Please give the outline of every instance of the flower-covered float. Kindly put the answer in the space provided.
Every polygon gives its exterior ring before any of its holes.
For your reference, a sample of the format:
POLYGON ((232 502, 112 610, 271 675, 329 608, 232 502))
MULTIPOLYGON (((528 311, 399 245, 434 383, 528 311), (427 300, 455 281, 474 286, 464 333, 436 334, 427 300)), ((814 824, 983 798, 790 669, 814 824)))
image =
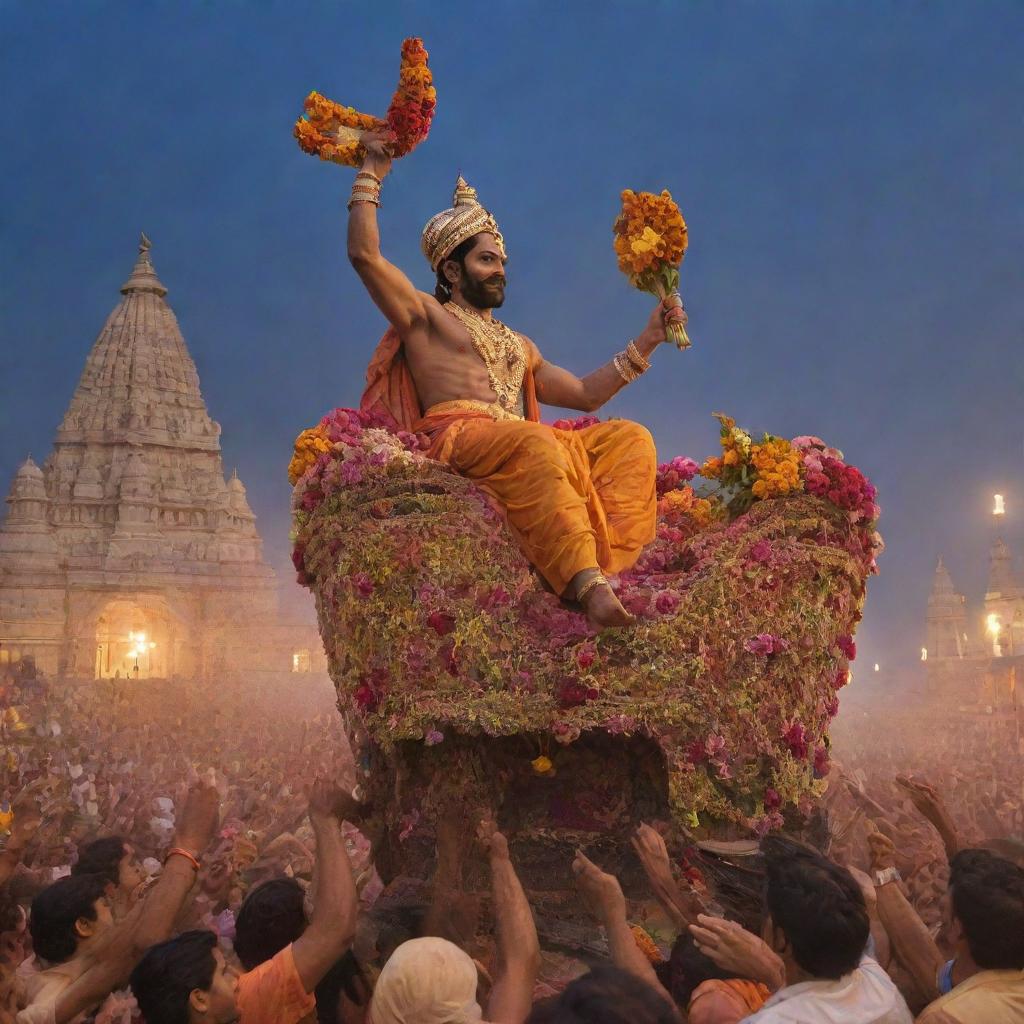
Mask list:
MULTIPOLYGON (((427 876, 433 859, 435 822, 455 807, 469 822, 485 807, 495 808, 531 891, 565 885, 572 848, 581 845, 630 878, 627 835, 642 820, 666 820, 677 836, 752 838, 805 816, 822 790, 829 765, 828 729, 856 652, 853 637, 880 545, 874 486, 819 438, 753 437, 721 416, 722 453, 702 464, 678 457, 658 468, 659 520, 657 537, 615 585, 625 606, 640 619, 634 628, 593 633, 582 613, 546 590, 514 543, 497 508, 470 482, 422 454, 420 439, 357 411, 339 408, 298 438, 292 463, 294 563, 301 582, 313 591, 332 678, 381 837, 376 861, 385 881, 400 875, 427 876)), ((555 422, 556 429, 574 430, 594 419, 555 422)))

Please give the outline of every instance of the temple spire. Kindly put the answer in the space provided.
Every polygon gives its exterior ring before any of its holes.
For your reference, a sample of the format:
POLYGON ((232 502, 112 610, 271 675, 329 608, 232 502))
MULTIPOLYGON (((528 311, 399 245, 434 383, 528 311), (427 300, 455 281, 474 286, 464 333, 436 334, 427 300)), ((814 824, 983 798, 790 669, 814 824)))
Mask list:
POLYGON ((138 257, 130 277, 120 289, 122 293, 137 292, 152 292, 163 298, 167 293, 167 289, 158 278, 150 258, 151 242, 145 233, 141 233, 139 242, 138 257))

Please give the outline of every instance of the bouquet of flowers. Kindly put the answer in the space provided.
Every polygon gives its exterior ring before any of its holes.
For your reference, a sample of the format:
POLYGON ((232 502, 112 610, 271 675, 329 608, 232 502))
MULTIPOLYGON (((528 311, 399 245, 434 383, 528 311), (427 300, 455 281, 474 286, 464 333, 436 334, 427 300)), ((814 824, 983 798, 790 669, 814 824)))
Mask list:
POLYGON ((365 133, 389 133, 393 137, 392 156, 405 156, 427 137, 436 105, 436 94, 428 64, 428 55, 420 38, 407 38, 402 45, 399 85, 384 119, 362 113, 331 100, 315 91, 308 95, 304 104, 305 115, 295 122, 294 135, 303 151, 327 161, 358 168, 366 157, 362 139, 365 133))
MULTIPOLYGON (((666 189, 660 195, 626 190, 622 192, 622 210, 614 224, 614 244, 619 266, 634 287, 663 299, 678 293, 679 269, 688 245, 687 226, 679 208, 666 189)), ((668 322, 668 335, 681 351, 691 346, 682 322, 668 322)))

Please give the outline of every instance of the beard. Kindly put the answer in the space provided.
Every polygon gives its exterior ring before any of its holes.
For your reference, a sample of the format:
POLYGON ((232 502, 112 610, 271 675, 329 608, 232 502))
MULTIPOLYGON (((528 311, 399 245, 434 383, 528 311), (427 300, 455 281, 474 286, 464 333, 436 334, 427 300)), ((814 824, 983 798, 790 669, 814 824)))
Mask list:
POLYGON ((500 308, 503 304, 505 291, 505 278, 503 274, 497 274, 480 281, 471 278, 468 274, 464 274, 461 289, 462 297, 471 305, 479 310, 483 310, 500 308))

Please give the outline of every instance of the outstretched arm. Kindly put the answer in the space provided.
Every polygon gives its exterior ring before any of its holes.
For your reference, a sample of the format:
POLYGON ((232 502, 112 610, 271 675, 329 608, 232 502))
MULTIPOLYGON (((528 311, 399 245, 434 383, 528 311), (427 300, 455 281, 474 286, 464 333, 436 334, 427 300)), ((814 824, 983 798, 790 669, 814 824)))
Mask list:
POLYGON ((916 808, 934 827, 942 839, 948 860, 952 859, 962 845, 956 824, 942 797, 934 787, 926 782, 914 780, 906 776, 897 776, 895 781, 908 795, 916 808))
MULTIPOLYGON (((892 881, 876 887, 878 915, 888 934, 896 957, 910 973, 922 995, 933 1002, 939 995, 936 976, 945 961, 927 927, 904 895, 898 882, 892 881)), ((878 831, 868 834, 872 873, 895 865, 895 850, 892 841, 878 831)))
MULTIPOLYGON (((141 903, 118 925, 110 929, 89 956, 89 965, 79 978, 61 993, 54 1007, 54 1024, 65 1024, 81 1013, 90 1009, 124 983, 134 966, 149 947, 169 937, 174 922, 196 879, 196 872, 190 859, 184 855, 169 858, 158 880, 141 903)), ((189 793, 175 838, 174 847, 186 850, 195 857, 201 855, 215 830, 219 812, 219 799, 212 775, 197 784, 189 793)))
MULTIPOLYGON (((595 412, 624 387, 626 382, 612 360, 581 379, 569 371, 545 360, 538 348, 530 339, 526 339, 530 352, 538 400, 544 404, 587 412, 595 412)), ((685 323, 685 312, 671 300, 664 300, 654 309, 644 330, 635 340, 636 347, 643 359, 647 360, 660 343, 666 341, 666 320, 680 320, 685 323)))
POLYGON ((507 840, 491 818, 480 823, 478 834, 489 855, 492 880, 493 900, 497 941, 497 961, 493 986, 488 1001, 487 1018, 500 1024, 521 1024, 529 1015, 532 1004, 534 986, 540 964, 540 948, 532 911, 509 856, 507 840))
MULTIPOLYGON (((413 329, 426 324, 426 312, 423 297, 404 273, 381 255, 376 205, 367 201, 355 201, 351 207, 348 224, 348 257, 374 302, 388 320, 404 339, 413 329)), ((392 166, 387 140, 383 137, 369 136, 365 141, 367 153, 362 169, 383 180, 392 166)))
POLYGON ((614 964, 647 984, 674 1006, 669 994, 660 983, 651 963, 638 947, 626 917, 626 902, 617 878, 604 872, 578 850, 572 866, 579 888, 592 912, 604 927, 611 957, 614 964))
POLYGON ((343 817, 354 818, 356 805, 352 799, 322 780, 318 780, 311 791, 309 813, 316 840, 315 903, 309 926, 293 944, 293 954, 296 967, 306 992, 311 993, 331 968, 348 950, 355 936, 358 900, 355 884, 340 827, 343 817))

